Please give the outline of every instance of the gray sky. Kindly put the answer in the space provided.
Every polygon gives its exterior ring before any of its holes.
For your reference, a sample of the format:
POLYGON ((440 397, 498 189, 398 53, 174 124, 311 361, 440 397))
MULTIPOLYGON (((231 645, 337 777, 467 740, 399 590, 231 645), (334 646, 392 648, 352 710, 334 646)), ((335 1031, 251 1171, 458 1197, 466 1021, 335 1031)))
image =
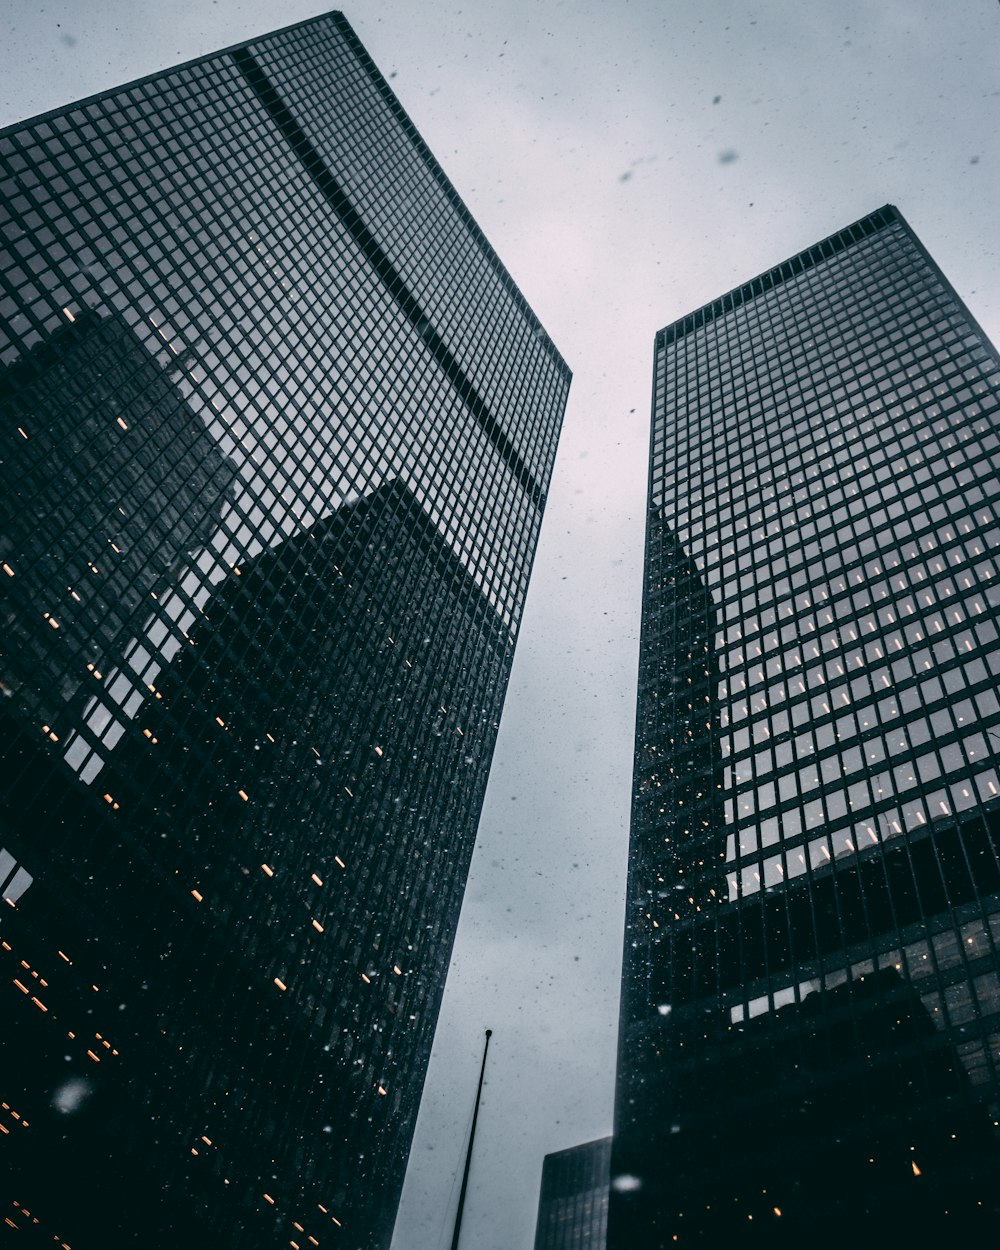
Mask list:
MULTIPOLYGON (((495 1029, 462 1245, 480 1250, 531 1250, 543 1154, 610 1132, 637 655, 652 340, 655 330, 886 202, 897 204, 995 342, 1000 338, 999 162, 1000 6, 992 0, 645 0, 608 2, 345 0, 344 11, 558 345, 575 377, 393 1249, 434 1250, 447 1246, 484 1027, 495 1029)), ((308 0, 5 0, 0 69, 0 125, 329 9, 308 0)))

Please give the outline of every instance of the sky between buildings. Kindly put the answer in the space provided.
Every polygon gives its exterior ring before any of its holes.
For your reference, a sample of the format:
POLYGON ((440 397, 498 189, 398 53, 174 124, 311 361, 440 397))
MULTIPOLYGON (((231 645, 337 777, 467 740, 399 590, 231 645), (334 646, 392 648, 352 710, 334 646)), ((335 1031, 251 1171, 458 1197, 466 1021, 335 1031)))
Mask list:
MULTIPOLYGON (((342 8, 576 374, 392 1250, 440 1250, 448 1244, 484 1029, 494 1030, 462 1244, 479 1250, 531 1250, 543 1155, 611 1131, 637 654, 653 334, 659 328, 887 202, 896 203, 994 341, 1000 340, 1000 257, 996 215, 1000 194, 1000 5, 990 0, 687 0, 436 0, 345 0, 342 8)), ((45 0, 29 5, 7 0, 0 43, 0 126, 329 9, 313 0, 45 0)))

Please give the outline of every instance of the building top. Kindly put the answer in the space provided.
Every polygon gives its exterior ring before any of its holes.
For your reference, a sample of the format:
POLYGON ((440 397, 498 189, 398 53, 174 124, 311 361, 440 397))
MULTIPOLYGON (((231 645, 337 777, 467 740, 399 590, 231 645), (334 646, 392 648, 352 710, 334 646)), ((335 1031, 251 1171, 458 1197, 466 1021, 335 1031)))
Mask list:
MULTIPOLYGON (((426 165, 433 178, 481 249, 494 273, 511 297, 567 383, 572 379, 572 372, 503 263, 470 212, 464 201, 426 144, 404 108, 358 38, 345 16, 340 11, 332 11, 235 44, 143 76, 108 90, 100 91, 73 103, 72 108, 80 108, 109 95, 116 95, 170 74, 200 66, 224 56, 247 51, 262 39, 272 40, 276 37, 326 22, 332 22, 362 65, 376 89, 426 165)), ((10 134, 38 124, 66 112, 66 105, 0 129, 0 140, 10 134)))
POLYGON ((612 1141, 610 1136, 546 1155, 544 1160, 534 1250, 604 1250, 606 1240, 612 1141))
POLYGON ((906 225, 905 220, 894 206, 887 204, 870 214, 665 327, 656 335, 656 349, 660 350, 695 330, 798 275, 845 250, 853 244, 895 222, 906 225))
POLYGON ((608 1136, 545 1154, 543 1168, 544 1175, 550 1179, 553 1187, 559 1186, 568 1192, 585 1189, 608 1182, 612 1137, 608 1136))

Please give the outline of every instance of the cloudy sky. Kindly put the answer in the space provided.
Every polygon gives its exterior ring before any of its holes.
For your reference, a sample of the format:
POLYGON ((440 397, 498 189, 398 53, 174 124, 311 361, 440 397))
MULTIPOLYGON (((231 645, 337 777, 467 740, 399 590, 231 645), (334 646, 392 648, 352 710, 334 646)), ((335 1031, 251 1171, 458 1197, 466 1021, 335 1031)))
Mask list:
MULTIPOLYGON (((494 1028, 463 1246, 484 1250, 531 1250, 542 1156, 610 1131, 636 670, 652 340, 655 330, 888 201, 897 204, 995 342, 1000 338, 1000 255, 996 217, 1000 194, 1000 6, 993 0, 526 0, 344 0, 346 14, 574 370, 575 377, 393 1250, 438 1250, 447 1245, 484 1028, 494 1028)), ((310 0, 7 0, 0 52, 0 125, 14 121, 330 8, 310 0)))

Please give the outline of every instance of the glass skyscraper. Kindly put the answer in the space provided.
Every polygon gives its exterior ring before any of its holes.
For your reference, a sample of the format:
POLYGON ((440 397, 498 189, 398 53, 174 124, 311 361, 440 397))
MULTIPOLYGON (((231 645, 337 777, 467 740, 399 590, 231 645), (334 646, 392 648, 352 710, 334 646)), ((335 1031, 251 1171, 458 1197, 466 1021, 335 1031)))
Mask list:
POLYGON ((606 1242, 611 1150, 612 1138, 606 1137, 546 1155, 543 1166, 534 1250, 604 1250, 606 1242))
POLYGON ((34 119, 0 134, 4 252, 0 261, 0 582, 3 802, 0 812, 0 965, 6 990, 0 1142, 8 1184, 0 1214, 18 1230, 72 1250, 126 1246, 387 1246, 392 1229, 570 380, 567 367, 345 20, 332 13, 34 119))
POLYGON ((656 337, 651 462, 609 1247, 992 1244, 1000 1228, 998 1125, 1000 1118, 1000 844, 998 572, 1000 537, 1000 359, 900 214, 889 205, 661 331, 656 337))

